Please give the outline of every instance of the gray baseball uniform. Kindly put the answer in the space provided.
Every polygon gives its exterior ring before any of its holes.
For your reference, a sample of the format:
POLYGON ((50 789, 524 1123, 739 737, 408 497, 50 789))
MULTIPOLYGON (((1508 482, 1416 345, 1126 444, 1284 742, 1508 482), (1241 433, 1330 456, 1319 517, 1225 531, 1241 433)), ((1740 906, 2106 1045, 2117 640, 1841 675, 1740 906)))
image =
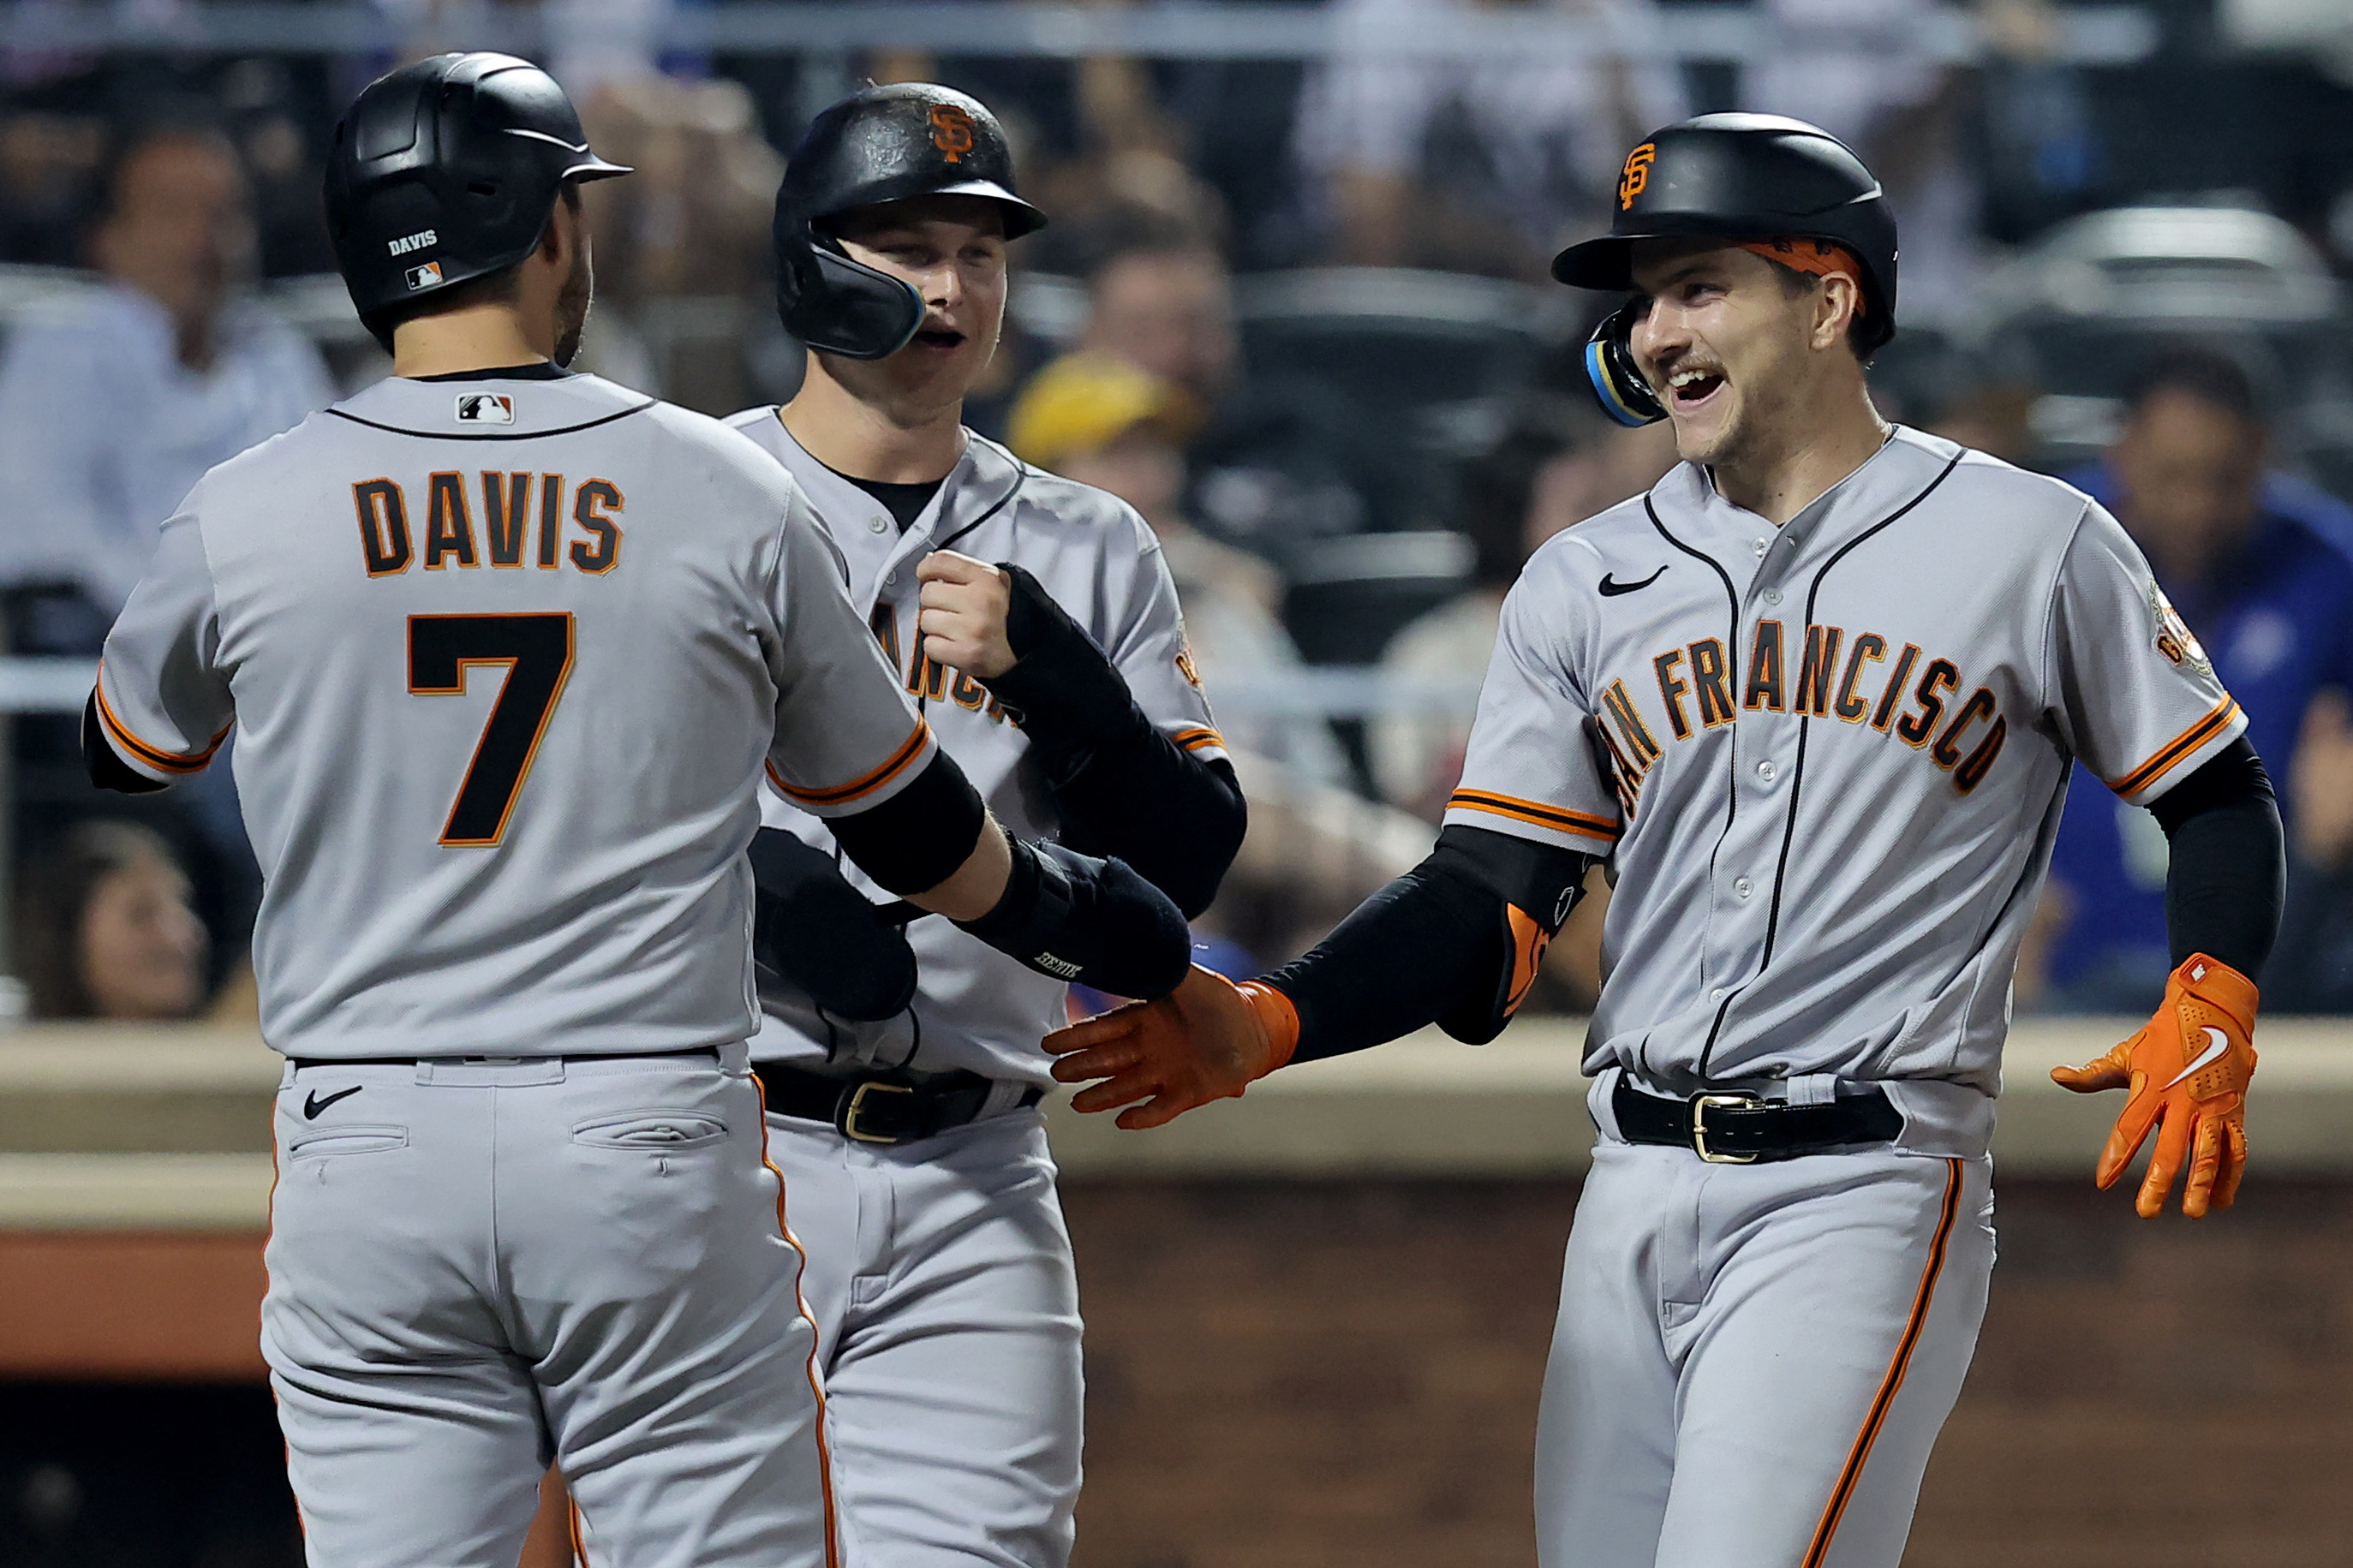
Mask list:
POLYGON ((1971 1354, 1993 1257, 1988 1152, 2015 956, 2045 870, 2072 763, 2079 756, 2127 801, 2147 805, 2239 735, 2245 722, 2118 524, 2078 491, 1936 438, 1901 428, 1873 458, 1780 529, 1722 499, 1694 464, 1540 549, 1507 601, 1463 774, 1446 820, 1613 857, 1617 888, 1605 923, 1604 983, 1586 1052, 1601 1142, 1571 1238, 1538 1447, 1539 1551, 1554 1568, 1715 1568, 1715 1564, 1894 1564, 1927 1456, 1971 1354), (1905 1119, 1894 1149, 1742 1167, 1620 1140, 1611 1106, 1619 1083, 1669 1097, 1718 1089, 1810 1104, 1862 1086, 1883 1089, 1905 1119))
MULTIPOLYGON (((1039 1039, 1067 1019, 1067 986, 1012 961, 942 920, 922 920, 909 932, 919 961, 919 992, 908 1011, 885 1024, 858 1025, 823 1016, 799 990, 763 976, 764 1026, 752 1044, 755 1057, 811 1068, 966 1069, 999 1081, 982 1121, 909 1145, 874 1149, 811 1121, 772 1118, 771 1150, 786 1178, 793 1226, 812 1246, 806 1292, 818 1326, 847 1558, 854 1568, 935 1568, 946 1563, 1055 1568, 1068 1561, 1080 1475, 1082 1373, 1075 1278, 1041 1119, 1021 1105, 1025 1089, 1051 1082, 1039 1039)), ((1190 676, 1176 594, 1148 525, 1115 497, 1029 467, 977 436, 927 510, 902 533, 874 498, 816 461, 765 407, 730 421, 786 465, 849 564, 851 598, 949 752, 1011 832, 1050 838, 1059 826, 1050 801, 1023 761, 1029 743, 982 687, 923 655, 915 565, 938 548, 1025 565, 1113 658, 1146 715, 1178 744, 1207 757, 1224 755, 1204 696, 1190 676)), ((763 820, 830 850, 822 823, 769 791, 763 820)), ((849 866, 844 868, 871 898, 890 898, 849 866)))
POLYGON ((265 1038, 290 1058, 277 1109, 279 1170, 263 1333, 313 1562, 341 1568, 512 1568, 551 1445, 597 1550, 629 1564, 819 1564, 833 1557, 812 1344, 743 1041, 754 1032, 747 845, 762 770, 818 814, 860 810, 913 778, 934 746, 841 590, 838 565, 788 476, 722 426, 589 377, 460 380, 389 380, 210 472, 164 529, 155 562, 108 639, 99 708, 113 749, 157 781, 201 770, 233 721, 244 731, 233 763, 267 889, 254 946, 265 1038))

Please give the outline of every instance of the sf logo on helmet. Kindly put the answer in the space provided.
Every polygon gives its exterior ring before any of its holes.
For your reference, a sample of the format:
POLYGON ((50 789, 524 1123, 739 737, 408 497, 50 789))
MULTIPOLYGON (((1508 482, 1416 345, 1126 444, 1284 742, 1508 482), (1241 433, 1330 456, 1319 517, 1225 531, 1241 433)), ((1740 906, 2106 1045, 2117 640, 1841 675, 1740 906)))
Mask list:
POLYGON ((959 163, 964 153, 970 152, 975 144, 975 123, 967 112, 954 104, 937 104, 930 110, 931 140, 950 163, 959 163))
POLYGON ((1655 156, 1655 144, 1647 142, 1635 148, 1626 160, 1618 191, 1621 209, 1630 208, 1634 198, 1645 189, 1649 172, 1655 156))

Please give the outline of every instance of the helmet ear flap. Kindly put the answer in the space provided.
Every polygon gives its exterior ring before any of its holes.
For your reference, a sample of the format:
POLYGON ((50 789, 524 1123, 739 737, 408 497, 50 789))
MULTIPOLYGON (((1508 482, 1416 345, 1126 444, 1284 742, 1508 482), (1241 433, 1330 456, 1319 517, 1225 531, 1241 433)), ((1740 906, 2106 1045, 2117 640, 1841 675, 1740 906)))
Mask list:
POLYGON ((1633 300, 1621 307, 1599 323, 1586 347, 1585 368, 1597 399, 1609 417, 1620 426, 1638 428, 1668 418, 1667 409, 1641 373, 1630 347, 1630 331, 1642 302, 1633 300))
POLYGON ((808 243, 790 247, 779 258, 778 308, 783 326, 809 349, 856 360, 880 360, 902 349, 920 328, 925 312, 922 296, 911 284, 844 255, 829 237, 812 234, 808 243))

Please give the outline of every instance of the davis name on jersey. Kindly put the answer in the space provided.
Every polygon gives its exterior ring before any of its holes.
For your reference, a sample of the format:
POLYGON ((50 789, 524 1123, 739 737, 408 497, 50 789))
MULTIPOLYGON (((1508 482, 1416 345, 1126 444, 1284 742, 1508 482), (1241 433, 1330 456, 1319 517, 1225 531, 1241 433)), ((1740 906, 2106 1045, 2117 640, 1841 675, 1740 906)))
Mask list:
POLYGON ((399 574, 420 560, 425 570, 479 567, 523 568, 527 541, 536 538, 528 561, 539 570, 554 571, 565 563, 584 574, 601 574, 618 565, 622 533, 616 518, 626 510, 626 496, 611 479, 591 477, 568 488, 564 474, 480 470, 481 546, 479 550, 467 473, 443 470, 425 476, 422 486, 427 498, 421 553, 412 542, 406 486, 391 478, 356 481, 352 488, 365 571, 372 577, 399 574))
POLYGON ((935 747, 844 591, 835 557, 788 474, 721 424, 587 376, 491 375, 456 384, 391 378, 210 472, 163 529, 154 563, 109 637, 100 680, 101 722, 127 762, 158 779, 202 769, 233 721, 238 795, 266 885, 254 950, 265 1039, 301 1058, 641 1053, 735 1043, 753 1034, 748 844, 764 768, 819 816, 870 808, 917 775, 935 747), (493 430, 466 414, 489 397, 513 414, 493 430))

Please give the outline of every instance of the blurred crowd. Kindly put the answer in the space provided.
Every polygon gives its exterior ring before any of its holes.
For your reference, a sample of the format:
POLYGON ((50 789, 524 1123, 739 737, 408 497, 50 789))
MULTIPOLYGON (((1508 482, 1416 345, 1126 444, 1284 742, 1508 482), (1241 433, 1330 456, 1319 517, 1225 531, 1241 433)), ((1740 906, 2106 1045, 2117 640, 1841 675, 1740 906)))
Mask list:
MULTIPOLYGON (((1603 226, 1623 150, 1649 129, 1694 111, 1737 107, 1801 114, 1850 140, 1883 175, 1904 228, 1901 333, 1873 372, 1887 416, 2067 477, 2117 512, 2243 707, 2279 790, 2294 847, 2289 924, 2263 985, 2271 1009, 2353 1012, 2353 27, 2325 0, 2235 7, 2151 0, 2139 58, 2088 66, 2065 48, 2073 14, 2045 0, 1751 0, 1760 44, 1739 64, 1610 52, 1676 26, 1665 0, 1333 0, 1335 52, 1316 60, 948 58, 889 48, 844 58, 666 53, 654 35, 666 0, 543 0, 552 22, 596 7, 604 25, 548 62, 582 102, 594 144, 643 177, 590 186, 599 294, 582 366, 716 414, 790 396, 802 362, 774 320, 767 228, 783 154, 814 110, 860 79, 944 79, 989 101, 1018 139, 1025 188, 1053 225, 1020 246, 1008 331, 973 422, 1027 459, 1126 498, 1158 533, 1253 805, 1251 838, 1210 923, 1243 963, 1279 963, 1423 851, 1455 774, 1504 592, 1538 543, 1654 482, 1674 460, 1666 434, 1609 425, 1581 387, 1587 302, 1544 281, 1553 250, 1603 226), (1596 41, 1575 58, 1419 60, 1377 46, 1477 14, 1549 13, 1596 41), (1936 43, 1954 25, 1985 46, 1967 67, 1936 43), (1372 700, 1312 701, 1348 670, 1372 700)), ((175 501, 201 471, 388 368, 337 305, 316 194, 335 110, 392 57, 89 55, 0 50, 0 631, 12 653, 91 657, 175 501)), ((249 1009, 242 953, 258 889, 225 769, 171 798, 103 804, 83 783, 69 715, 16 720, 13 963, 37 1016, 163 1018, 249 1009)), ((2165 839, 2151 819, 2078 779, 2018 989, 2021 1007, 2137 1013, 2163 989, 2165 839)), ((1535 1005, 1575 1011, 1595 994, 1603 888, 1560 942, 1535 1005)), ((449 44, 440 5, 381 3, 427 48, 449 44)))

